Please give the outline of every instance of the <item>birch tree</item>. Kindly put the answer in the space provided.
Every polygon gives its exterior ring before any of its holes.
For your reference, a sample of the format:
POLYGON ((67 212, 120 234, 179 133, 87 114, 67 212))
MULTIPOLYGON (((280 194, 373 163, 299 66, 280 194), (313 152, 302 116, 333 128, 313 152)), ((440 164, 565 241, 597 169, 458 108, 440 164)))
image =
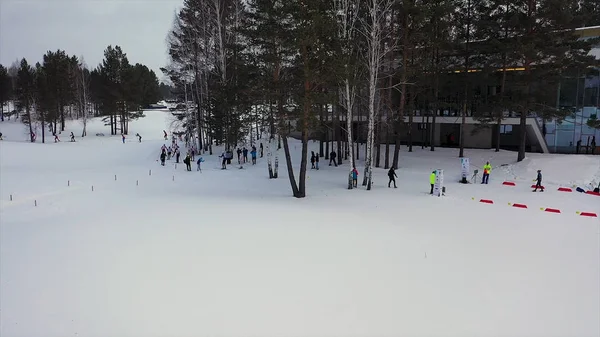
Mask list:
MULTIPOLYGON (((343 61, 342 77, 339 91, 341 100, 340 104, 346 109, 346 129, 349 152, 350 170, 349 174, 352 175, 352 171, 355 166, 354 155, 354 148, 352 127, 353 119, 353 112, 356 95, 356 81, 359 75, 359 68, 355 63, 357 48, 354 40, 357 34, 357 25, 359 10, 359 4, 358 0, 334 0, 338 30, 338 38, 342 49, 341 53, 343 61)), ((352 179, 348 179, 348 190, 353 188, 352 179)))
POLYGON ((365 37, 367 49, 365 54, 367 62, 368 80, 368 122, 365 167, 363 186, 367 186, 367 190, 370 190, 372 185, 373 152, 375 133, 375 128, 376 108, 375 104, 378 89, 379 77, 381 66, 386 54, 393 47, 382 42, 387 39, 390 33, 383 28, 390 19, 390 12, 395 0, 369 0, 367 3, 368 15, 367 19, 363 21, 363 28, 362 33, 365 37))

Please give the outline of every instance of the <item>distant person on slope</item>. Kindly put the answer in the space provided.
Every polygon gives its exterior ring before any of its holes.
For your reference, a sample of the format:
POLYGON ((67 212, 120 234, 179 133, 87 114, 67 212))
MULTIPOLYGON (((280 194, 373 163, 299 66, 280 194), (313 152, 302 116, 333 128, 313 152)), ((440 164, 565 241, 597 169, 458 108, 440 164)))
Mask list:
POLYGON ((161 165, 164 166, 165 166, 166 154, 167 153, 163 150, 161 153, 160 157, 161 165))
POLYGON ((243 153, 243 161, 245 164, 248 160, 248 150, 245 146, 242 151, 243 153))
POLYGON ((55 144, 56 142, 60 142, 60 140, 57 134, 55 133, 53 133, 54 139, 55 144))
POLYGON ((537 176, 535 180, 533 181, 536 181, 535 190, 534 188, 533 192, 537 192, 537 189, 540 188, 542 193, 544 190, 544 189, 542 185, 542 175, 541 170, 537 170, 537 176))
POLYGON ((488 160, 485 165, 483 167, 483 175, 481 184, 488 184, 489 176, 491 172, 492 168, 488 160))
POLYGON ((3 140, 2 134, 0 131, 0 140, 3 140))
POLYGON ((256 165, 257 156, 257 152, 256 147, 253 146, 251 153, 252 163, 252 165, 256 165))
POLYGON ((227 161, 227 157, 226 152, 224 152, 218 157, 222 158, 222 169, 226 169, 227 161))
POLYGON ((137 136, 140 143, 141 143, 142 139, 141 135, 138 133, 136 133, 136 137, 137 136))
POLYGON ((170 147, 168 147, 167 152, 167 160, 170 160, 172 155, 172 148, 170 147))
POLYGON ((238 147, 236 151, 238 158, 238 164, 240 164, 241 166, 242 154, 242 150, 239 148, 238 147))
POLYGON ((358 175, 359 173, 355 166, 352 171, 353 187, 357 188, 358 175))
POLYGON ((335 151, 332 151, 330 154, 330 159, 329 166, 332 166, 332 162, 337 168, 337 163, 336 159, 337 155, 335 151))
POLYGON ((75 137, 72 131, 70 134, 70 140, 71 142, 75 142, 75 137))
POLYGON ((197 162, 197 171, 198 171, 202 172, 201 167, 201 163, 205 161, 204 160, 203 157, 200 157, 197 162))
POLYGON ((186 155, 186 157, 183 162, 187 165, 186 166, 187 171, 191 171, 191 160, 190 155, 186 155))
POLYGON ((314 151, 311 151, 311 156, 310 160, 311 164, 311 169, 315 169, 315 155, 314 151))
POLYGON ((430 176, 430 186, 431 188, 430 191, 431 196, 433 193, 436 177, 436 172, 434 171, 433 170, 430 176))
POLYGON ((263 155, 263 145, 264 144, 260 143, 260 156, 262 159, 263 155))
POLYGON ((175 153, 176 161, 176 163, 179 163, 180 157, 180 152, 178 148, 175 153))
POLYGON ((124 145, 126 138, 124 132, 122 135, 122 142, 124 145))
POLYGON ((389 181, 388 184, 388 188, 392 187, 390 186, 393 181, 394 184, 394 188, 397 188, 395 179, 397 176, 395 172, 393 165, 388 172, 389 181))
POLYGON ((168 140, 167 132, 164 130, 163 129, 164 139, 167 140, 168 140))
POLYGON ((315 166, 316 170, 319 170, 319 156, 317 153, 315 156, 315 166))

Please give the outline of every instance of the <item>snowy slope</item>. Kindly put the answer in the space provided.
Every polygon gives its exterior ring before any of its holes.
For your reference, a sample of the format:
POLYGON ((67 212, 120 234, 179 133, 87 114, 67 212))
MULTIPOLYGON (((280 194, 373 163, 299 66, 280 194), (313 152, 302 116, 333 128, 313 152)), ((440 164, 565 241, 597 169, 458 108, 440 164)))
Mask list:
MULTIPOLYGON (((1 131, 10 137, 0 144, 0 333, 1 337, 22 336, 354 336, 598 336, 600 332, 600 267, 599 218, 580 217, 576 211, 600 213, 600 197, 555 191, 560 186, 585 185, 600 181, 600 156, 554 156, 530 154, 523 163, 514 163, 515 153, 466 150, 473 166, 481 166, 489 159, 494 167, 489 185, 458 185, 460 166, 456 150, 402 152, 397 189, 388 189, 385 169, 376 170, 373 191, 345 189, 348 166, 330 168, 322 159, 321 170, 308 172, 307 199, 292 199, 282 152, 278 180, 268 180, 265 158, 259 158, 258 165, 220 170, 218 157, 205 155, 204 172, 186 172, 183 164, 161 167, 157 161, 163 130, 170 126, 167 112, 149 111, 146 118, 131 124, 131 134, 141 133, 144 141, 139 144, 132 135, 124 145, 118 136, 95 137, 96 132, 110 133, 97 120, 88 125, 88 137, 75 143, 66 142, 70 131, 80 134, 81 125, 76 122, 68 127, 61 143, 31 144, 17 137, 20 126, 0 123, 1 131), (447 196, 440 198, 427 195, 429 173, 436 168, 444 168, 447 196), (529 188, 538 168, 543 170, 547 192, 533 194, 529 188), (539 207, 560 207, 562 214, 543 213, 539 207), (511 208, 508 203, 527 203, 528 209, 511 208), (504 180, 517 182, 515 188, 501 185, 504 180), (477 202, 483 198, 494 200, 492 205, 477 202)), ((295 169, 299 168, 299 143, 291 142, 295 169)))

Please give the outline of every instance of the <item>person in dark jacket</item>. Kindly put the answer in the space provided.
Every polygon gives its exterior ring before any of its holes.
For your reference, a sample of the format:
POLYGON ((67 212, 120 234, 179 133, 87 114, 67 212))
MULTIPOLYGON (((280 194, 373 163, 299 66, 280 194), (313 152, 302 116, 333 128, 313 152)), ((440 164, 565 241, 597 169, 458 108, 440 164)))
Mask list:
POLYGON ((395 179, 397 176, 395 172, 394 166, 393 168, 392 166, 388 172, 389 181, 388 184, 388 189, 389 187, 390 189, 392 181, 394 184, 394 188, 397 188, 395 179))
POLYGON ((263 152, 264 148, 263 147, 263 143, 260 143, 260 155, 261 159, 263 156, 263 152))
POLYGON ((536 192, 539 187, 543 193, 544 189, 542 185, 542 175, 541 170, 537 170, 537 175, 535 189, 534 188, 533 192, 536 192))
POLYGON ((331 164, 333 163, 337 168, 337 163, 336 159, 337 155, 335 151, 332 151, 330 154, 330 159, 329 166, 333 165, 331 164))
POLYGON ((318 170, 319 170, 319 156, 317 153, 315 156, 315 169, 318 170))
POLYGON ((248 149, 244 147, 242 151, 243 155, 243 162, 246 163, 248 162, 248 149))
POLYGON ((175 154, 176 158, 176 163, 179 163, 180 157, 180 152, 178 148, 176 151, 176 156, 175 154))
POLYGON ((161 165, 164 166, 165 166, 166 155, 166 151, 164 149, 161 153, 160 157, 161 165))
POLYGON ((241 164, 242 156, 242 151, 239 147, 236 152, 237 152, 238 160, 238 164, 242 165, 241 164))
POLYGON ((191 167, 191 158, 189 154, 188 154, 183 161, 186 165, 186 167, 187 171, 191 171, 192 170, 191 167))
POLYGON ((314 151, 311 151, 311 156, 310 160, 311 164, 311 169, 315 169, 315 155, 314 151))

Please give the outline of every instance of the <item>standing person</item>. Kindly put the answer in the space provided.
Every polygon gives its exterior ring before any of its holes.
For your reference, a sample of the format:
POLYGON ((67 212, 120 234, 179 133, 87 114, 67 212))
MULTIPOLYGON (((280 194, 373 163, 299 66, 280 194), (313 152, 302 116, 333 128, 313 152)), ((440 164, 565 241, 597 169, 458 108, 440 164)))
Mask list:
POLYGON ((315 155, 314 151, 311 151, 311 156, 310 160, 311 164, 311 169, 315 169, 315 155))
POLYGON ((242 154, 242 150, 239 148, 238 147, 236 151, 238 158, 238 164, 242 165, 241 164, 242 154))
POLYGON ((256 147, 253 146, 251 153, 252 163, 252 165, 256 165, 257 156, 257 152, 256 147))
POLYGON ((185 165, 186 163, 186 167, 187 171, 192 171, 191 166, 191 159, 190 155, 187 155, 185 159, 184 160, 185 165))
POLYGON ((141 143, 142 139, 141 135, 138 133, 136 133, 136 137, 137 136, 140 143, 141 143))
POLYGON ((481 184, 488 184, 489 176, 491 172, 492 168, 488 160, 485 165, 483 167, 483 175, 481 184))
POLYGON ((540 188, 542 193, 544 191, 544 187, 542 185, 542 175, 541 170, 537 170, 537 176, 535 180, 533 181, 536 181, 535 190, 534 188, 533 192, 536 192, 538 188, 540 188))
POLYGON ((224 152, 218 157, 222 158, 222 169, 226 169, 227 161, 227 157, 226 152, 224 152))
POLYGON ((353 167, 352 174, 353 183, 353 187, 357 188, 358 174, 359 174, 357 169, 355 168, 357 167, 353 167))
POLYGON ((315 155, 315 166, 316 170, 319 170, 319 155, 315 155))
POLYGON ((60 140, 57 134, 55 133, 53 133, 54 139, 55 144, 56 142, 60 142, 60 140))
POLYGON ((245 164, 248 160, 248 150, 245 146, 242 151, 243 155, 243 161, 245 164))
POLYGON ((163 150, 161 153, 160 157, 161 165, 164 166, 165 166, 166 154, 167 153, 163 150))
POLYGON ((582 143, 581 139, 577 141, 576 144, 576 154, 579 154, 581 149, 581 143, 582 143))
POLYGON ((75 142, 75 137, 72 131, 70 134, 70 140, 71 142, 75 142))
POLYGON ((172 147, 169 147, 167 151, 167 160, 170 160, 171 159, 172 151, 172 147))
POLYGON ((329 166, 331 166, 333 161, 333 165, 334 163, 335 167, 337 167, 337 163, 336 159, 337 155, 335 151, 332 151, 330 154, 330 159, 329 166))
POLYGON ((191 153, 191 160, 194 160, 196 152, 195 146, 192 146, 190 153, 191 153))
POLYGON ((263 155, 263 144, 261 141, 260 146, 260 156, 262 159, 263 155))
POLYGON ((176 163, 179 163, 180 157, 180 153, 179 149, 177 149, 175 155, 176 159, 176 163))
POLYGON ((430 176, 430 188, 431 186, 430 194, 433 195, 433 193, 436 177, 436 171, 432 171, 431 175, 430 176))
POLYGON ((394 184, 394 188, 397 188, 395 179, 397 176, 395 172, 395 170, 393 166, 392 166, 388 172, 389 181, 388 184, 388 188, 392 187, 390 186, 393 181, 394 184))
POLYGON ((124 145, 125 143, 126 138, 124 132, 122 135, 122 141, 124 145))
POLYGON ((197 171, 198 171, 202 172, 201 167, 201 163, 205 161, 204 160, 203 157, 199 157, 199 158, 197 162, 197 171))

